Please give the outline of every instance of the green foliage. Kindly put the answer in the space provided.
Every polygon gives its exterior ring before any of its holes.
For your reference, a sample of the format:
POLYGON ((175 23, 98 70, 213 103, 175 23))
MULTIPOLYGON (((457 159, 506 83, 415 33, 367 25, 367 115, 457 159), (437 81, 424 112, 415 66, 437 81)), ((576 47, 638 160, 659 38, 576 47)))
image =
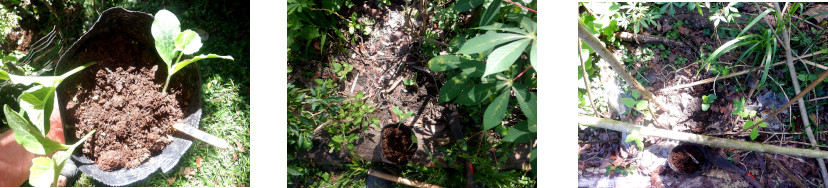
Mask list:
POLYGON ((744 96, 743 98, 742 96, 741 100, 734 100, 734 105, 736 109, 733 110, 732 114, 737 115, 738 115, 743 118, 753 118, 755 117, 757 112, 754 110, 748 109, 745 107, 746 103, 744 96))
POLYGON ((702 98, 702 103, 701 107, 703 111, 707 111, 710 107, 710 103, 711 105, 716 99, 717 98, 715 94, 710 94, 708 95, 703 95, 702 98))
POLYGON ((645 99, 641 99, 641 95, 640 94, 637 90, 634 90, 630 93, 632 94, 632 98, 628 97, 621 98, 621 100, 622 104, 623 104, 629 108, 635 109, 637 111, 645 115, 645 119, 650 120, 652 120, 653 117, 649 107, 649 102, 645 99))
MULTIPOLYGON (((709 71, 711 63, 715 65, 713 67, 721 69, 720 67, 716 67, 717 63, 713 62, 725 53, 742 46, 750 46, 747 50, 743 51, 739 58, 740 62, 745 57, 753 56, 762 58, 754 58, 754 66, 757 61, 765 68, 758 86, 759 88, 763 87, 766 80, 772 63, 774 55, 778 48, 776 36, 778 36, 774 30, 766 29, 761 30, 763 34, 755 34, 743 35, 755 24, 766 15, 772 12, 772 9, 767 9, 751 21, 739 34, 736 38, 727 42, 711 53, 702 66, 709 71)), ((735 3, 731 3, 723 10, 729 10, 723 12, 729 12, 730 10, 735 3)), ((718 70, 719 73, 729 73, 729 71, 718 70)), ((697 73, 701 71, 700 68, 697 73)))
POLYGON ((332 64, 332 69, 337 76, 338 76, 340 81, 342 81, 347 75, 347 74, 353 70, 353 65, 343 62, 341 64, 336 62, 332 64))
MULTIPOLYGON (((757 126, 752 128, 751 131, 750 136, 751 140, 755 140, 758 136, 758 128, 760 127, 764 128, 768 126, 767 125, 765 122, 763 122, 757 126)), ((743 128, 746 129, 754 125, 755 121, 749 120, 748 119, 745 123, 743 128)), ((756 122, 761 121, 761 119, 758 119, 756 122)))
POLYGON ((51 158, 42 156, 34 158, 30 170, 29 183, 35 186, 55 186, 59 175, 66 161, 77 146, 79 145, 95 132, 94 130, 86 134, 83 138, 73 145, 67 145, 61 144, 46 137, 50 129, 49 118, 53 109, 55 89, 63 80, 69 76, 96 63, 92 62, 76 68, 60 76, 50 76, 32 77, 12 75, 0 70, 0 79, 7 80, 11 80, 14 84, 33 85, 32 87, 21 94, 18 102, 21 108, 19 112, 12 110, 7 103, 4 106, 4 114, 7 122, 14 132, 14 136, 17 143, 33 154, 44 155, 55 152, 51 158), (66 149, 66 151, 58 151, 58 150, 66 149))
POLYGON ((626 9, 627 11, 619 16, 625 18, 619 23, 623 26, 628 29, 631 24, 633 27, 633 32, 637 33, 645 28, 649 28, 649 25, 656 25, 655 19, 661 18, 661 13, 657 10, 650 10, 650 6, 646 6, 645 3, 640 3, 634 2, 629 4, 621 6, 620 9, 626 9))
POLYGON ((202 47, 201 38, 195 31, 188 29, 183 32, 180 31, 180 22, 174 14, 166 10, 162 9, 155 15, 151 29, 153 37, 155 40, 155 48, 166 64, 168 74, 162 92, 166 93, 169 82, 172 75, 186 66, 202 59, 213 58, 218 58, 234 60, 232 56, 221 56, 214 54, 200 55, 178 62, 182 55, 191 55, 196 52, 202 47))
POLYGON ((613 173, 615 173, 626 176, 627 175, 632 175, 635 171, 635 165, 630 165, 626 168, 624 167, 612 165, 610 165, 606 167, 606 175, 609 176, 613 173))
POLYGON ((718 25, 722 22, 727 23, 731 22, 735 19, 733 18, 741 17, 741 16, 735 6, 739 3, 737 2, 731 2, 726 6, 722 8, 711 7, 709 12, 714 12, 714 14, 709 17, 709 21, 710 20, 714 23, 714 27, 718 29, 718 25))
POLYGON ((398 106, 394 106, 392 109, 393 113, 399 117, 400 121, 402 121, 409 118, 410 117, 414 117, 412 116, 416 115, 416 114, 412 112, 403 112, 398 106))

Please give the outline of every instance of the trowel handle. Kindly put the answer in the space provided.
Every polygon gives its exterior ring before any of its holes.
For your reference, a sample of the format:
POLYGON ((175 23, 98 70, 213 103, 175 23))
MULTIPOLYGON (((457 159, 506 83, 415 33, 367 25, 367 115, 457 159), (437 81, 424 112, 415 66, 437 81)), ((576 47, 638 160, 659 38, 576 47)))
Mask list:
POLYGON ((184 133, 207 143, 222 149, 226 149, 229 145, 228 142, 222 139, 202 131, 190 126, 184 125, 186 124, 177 123, 173 125, 173 127, 180 132, 184 133))

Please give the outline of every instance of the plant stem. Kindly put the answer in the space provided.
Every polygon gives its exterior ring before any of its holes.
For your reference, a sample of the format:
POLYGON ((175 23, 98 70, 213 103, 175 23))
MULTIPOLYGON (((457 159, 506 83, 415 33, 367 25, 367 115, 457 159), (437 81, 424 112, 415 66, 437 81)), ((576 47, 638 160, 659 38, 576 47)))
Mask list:
MULTIPOLYGON (((169 84, 170 79, 173 74, 171 65, 168 65, 168 73, 164 86, 162 90, 162 94, 166 94, 166 90, 169 84)), ((176 61, 173 62, 176 63, 177 63, 182 55, 182 53, 181 52, 177 52, 178 56, 177 56, 176 61)))
POLYGON ((637 130, 642 136, 647 136, 665 138, 680 141, 700 144, 722 148, 728 148, 759 152, 774 153, 800 157, 817 158, 828 158, 828 152, 824 151, 785 147, 773 145, 721 138, 682 132, 656 128, 652 127, 645 127, 609 119, 580 115, 578 118, 578 124, 594 127, 608 129, 621 132, 631 133, 633 130, 637 130))
POLYGON ((528 69, 532 68, 532 65, 531 65, 528 67, 523 71, 516 77, 513 79, 513 82, 517 79, 521 77, 528 69))

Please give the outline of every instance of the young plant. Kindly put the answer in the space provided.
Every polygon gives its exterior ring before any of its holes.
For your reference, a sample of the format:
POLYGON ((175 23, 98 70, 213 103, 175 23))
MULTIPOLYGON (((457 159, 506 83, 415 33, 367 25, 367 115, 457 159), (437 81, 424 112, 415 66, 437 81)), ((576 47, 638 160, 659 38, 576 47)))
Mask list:
POLYGON ((336 62, 332 64, 333 71, 335 72, 338 77, 339 75, 339 80, 343 80, 347 75, 347 74, 353 70, 353 65, 346 63, 345 62, 341 63, 336 62))
POLYGON ((737 108, 733 110, 732 114, 737 115, 738 115, 743 118, 753 118, 757 115, 757 111, 750 109, 745 108, 746 102, 744 98, 741 98, 741 100, 734 100, 734 106, 737 108))
POLYGON ((412 117, 417 114, 410 112, 403 112, 398 106, 394 106, 392 109, 392 110, 396 116, 397 115, 400 120, 401 121, 402 121, 410 117, 412 117))
POLYGON ((34 186, 55 186, 59 175, 69 157, 77 146, 82 143, 96 131, 94 130, 86 134, 83 138, 73 145, 65 145, 52 140, 46 137, 50 129, 49 118, 53 109, 55 89, 67 77, 85 68, 95 64, 95 62, 91 62, 70 71, 60 76, 20 76, 8 74, 4 71, 0 71, 0 79, 6 80, 10 80, 15 84, 29 85, 36 83, 20 95, 19 100, 20 111, 14 111, 6 103, 3 108, 6 120, 14 132, 15 141, 22 146, 28 151, 34 154, 43 155, 32 159, 32 167, 30 168, 29 183, 34 186), (51 157, 45 156, 54 152, 51 157))
POLYGON ((715 94, 710 94, 708 95, 703 95, 702 98, 702 103, 701 107, 703 111, 707 111, 710 107, 710 103, 711 105, 716 99, 717 98, 715 94))
POLYGON ((417 76, 416 74, 411 78, 406 78, 403 80, 403 84, 407 86, 413 86, 417 84, 416 81, 417 76))
POLYGON ((640 99, 641 96, 639 92, 633 89, 632 94, 633 98, 626 97, 621 99, 622 103, 629 108, 632 108, 640 112, 645 115, 645 119, 650 120, 653 118, 651 112, 650 114, 649 106, 649 102, 645 99, 640 99))
POLYGON ((152 35, 155 40, 155 46, 157 51, 165 63, 168 73, 162 92, 166 93, 169 82, 172 75, 190 64, 203 59, 212 58, 218 58, 234 60, 232 56, 221 56, 214 54, 201 55, 195 56, 191 59, 186 59, 179 62, 182 55, 191 55, 199 50, 202 46, 201 39, 198 33, 189 29, 181 33, 180 23, 176 16, 171 12, 162 9, 156 14, 153 22, 151 28, 152 35))
MULTIPOLYGON (((752 128, 751 131, 750 136, 751 140, 755 140, 758 136, 758 128, 760 127, 764 128, 768 126, 767 125, 765 122, 763 122, 757 126, 752 128)), ((756 120, 758 121, 754 121, 750 120, 746 121, 743 128, 746 129, 754 125, 755 122, 761 121, 761 119, 756 120)))

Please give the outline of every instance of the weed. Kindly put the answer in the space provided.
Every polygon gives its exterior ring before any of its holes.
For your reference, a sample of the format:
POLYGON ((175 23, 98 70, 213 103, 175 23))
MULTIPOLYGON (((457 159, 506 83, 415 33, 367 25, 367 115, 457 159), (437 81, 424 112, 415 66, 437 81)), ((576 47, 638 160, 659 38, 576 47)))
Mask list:
POLYGON ((716 99, 717 98, 715 94, 711 94, 707 95, 703 95, 702 98, 702 102, 701 107, 703 111, 707 111, 710 107, 710 106, 716 99))

